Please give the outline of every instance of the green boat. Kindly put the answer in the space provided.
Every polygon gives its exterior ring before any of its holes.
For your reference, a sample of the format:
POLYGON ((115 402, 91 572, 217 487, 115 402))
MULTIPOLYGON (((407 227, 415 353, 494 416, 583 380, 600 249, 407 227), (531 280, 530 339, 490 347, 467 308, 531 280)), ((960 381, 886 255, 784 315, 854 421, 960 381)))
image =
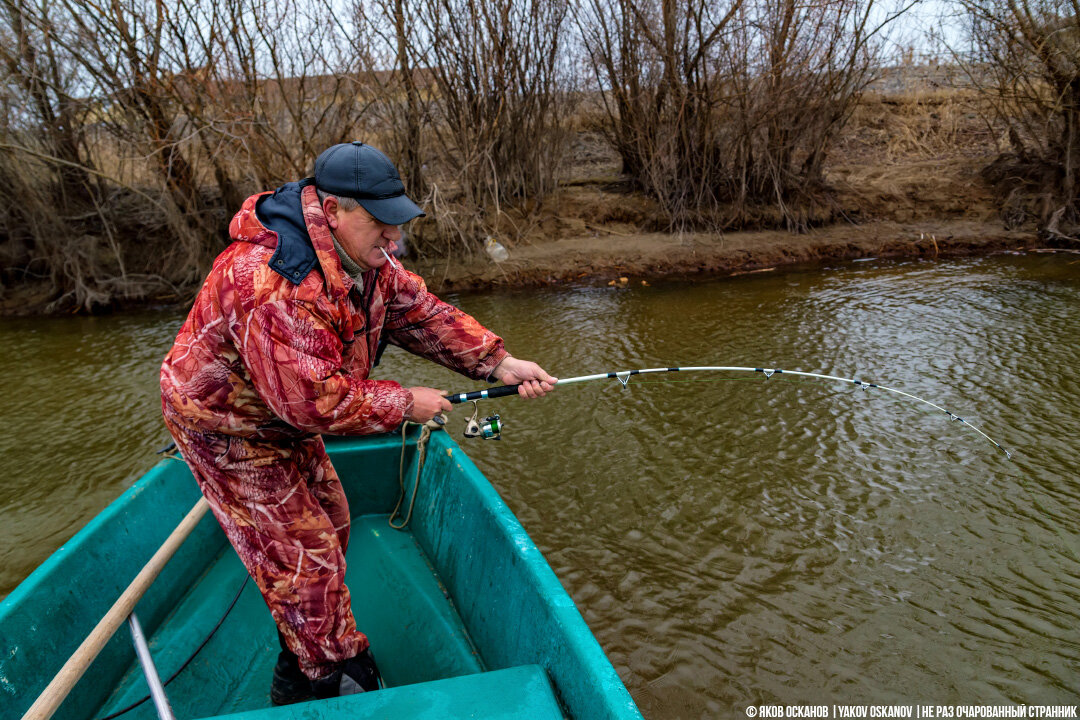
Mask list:
MULTIPOLYGON (((176 718, 226 717, 259 720, 352 718, 439 719, 574 718, 580 720, 641 718, 638 709, 566 592, 519 522, 469 458, 445 432, 432 432, 413 499, 413 480, 419 460, 414 429, 405 452, 405 477, 413 514, 406 530, 392 529, 387 522, 399 498, 400 436, 328 440, 328 450, 345 486, 353 517, 347 576, 358 624, 370 639, 387 687, 381 691, 281 707, 270 706, 269 681, 278 650, 275 629, 261 598, 214 519, 208 513, 199 520, 134 608, 158 675, 167 679, 190 658, 190 662, 163 690, 176 718)), ((58 550, 0 604, 0 718, 21 718, 200 498, 197 487, 184 462, 170 458, 160 463, 58 550)), ((93 720, 114 714, 149 695, 147 675, 136 656, 130 631, 123 627, 108 640, 57 709, 54 717, 93 720)), ((155 702, 144 702, 119 717, 127 720, 158 718, 155 702)))

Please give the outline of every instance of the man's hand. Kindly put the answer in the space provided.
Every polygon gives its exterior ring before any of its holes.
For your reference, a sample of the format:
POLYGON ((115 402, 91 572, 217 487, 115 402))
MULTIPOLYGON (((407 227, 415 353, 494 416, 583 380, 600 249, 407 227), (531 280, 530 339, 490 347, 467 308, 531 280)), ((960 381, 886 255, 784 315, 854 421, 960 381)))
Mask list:
POLYGON ((493 375, 496 379, 505 384, 521 383, 517 393, 523 398, 533 398, 542 397, 553 388, 558 379, 551 376, 534 362, 521 360, 507 355, 493 371, 493 375))
POLYGON ((452 405, 445 397, 446 391, 425 387, 417 387, 408 388, 413 398, 413 407, 406 415, 406 419, 418 423, 425 423, 441 412, 448 412, 452 411, 452 405))

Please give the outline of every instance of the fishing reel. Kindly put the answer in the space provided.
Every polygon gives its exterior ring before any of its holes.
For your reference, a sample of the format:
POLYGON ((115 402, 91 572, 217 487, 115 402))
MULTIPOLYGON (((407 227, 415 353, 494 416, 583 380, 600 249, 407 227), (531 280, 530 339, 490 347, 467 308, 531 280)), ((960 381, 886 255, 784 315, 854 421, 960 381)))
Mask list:
POLYGON ((503 425, 500 420, 500 416, 497 414, 481 418, 477 401, 472 401, 474 411, 471 417, 467 420, 464 436, 468 438, 480 437, 484 439, 500 440, 503 425))

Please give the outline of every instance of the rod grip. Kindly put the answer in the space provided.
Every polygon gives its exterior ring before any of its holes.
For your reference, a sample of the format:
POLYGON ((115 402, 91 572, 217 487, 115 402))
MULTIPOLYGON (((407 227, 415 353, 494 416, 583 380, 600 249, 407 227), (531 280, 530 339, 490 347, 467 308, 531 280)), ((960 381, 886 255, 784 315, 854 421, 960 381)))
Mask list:
POLYGON ((474 400, 504 397, 517 394, 520 384, 514 384, 497 386, 489 389, 449 395, 447 398, 451 404, 458 404, 474 400))

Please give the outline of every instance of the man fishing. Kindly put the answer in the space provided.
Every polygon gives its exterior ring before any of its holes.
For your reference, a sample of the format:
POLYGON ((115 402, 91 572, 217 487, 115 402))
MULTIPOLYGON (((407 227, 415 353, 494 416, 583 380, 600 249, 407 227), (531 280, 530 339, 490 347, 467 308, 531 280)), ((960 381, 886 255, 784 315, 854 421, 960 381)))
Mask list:
POLYGON ((332 146, 316 159, 314 177, 250 197, 230 223, 231 244, 217 259, 161 368, 162 405, 165 422, 225 533, 258 586, 277 625, 281 647, 270 693, 275 705, 377 689, 380 678, 365 635, 357 630, 344 577, 350 518, 342 485, 325 451, 321 434, 356 435, 394 431, 407 420, 423 423, 452 407, 441 390, 367 378, 387 342, 473 378, 519 384, 524 398, 542 397, 557 381, 535 363, 511 357, 500 339, 467 314, 429 294, 423 281, 389 258, 401 236, 399 226, 424 213, 406 194, 396 168, 382 152, 359 141, 332 146))

